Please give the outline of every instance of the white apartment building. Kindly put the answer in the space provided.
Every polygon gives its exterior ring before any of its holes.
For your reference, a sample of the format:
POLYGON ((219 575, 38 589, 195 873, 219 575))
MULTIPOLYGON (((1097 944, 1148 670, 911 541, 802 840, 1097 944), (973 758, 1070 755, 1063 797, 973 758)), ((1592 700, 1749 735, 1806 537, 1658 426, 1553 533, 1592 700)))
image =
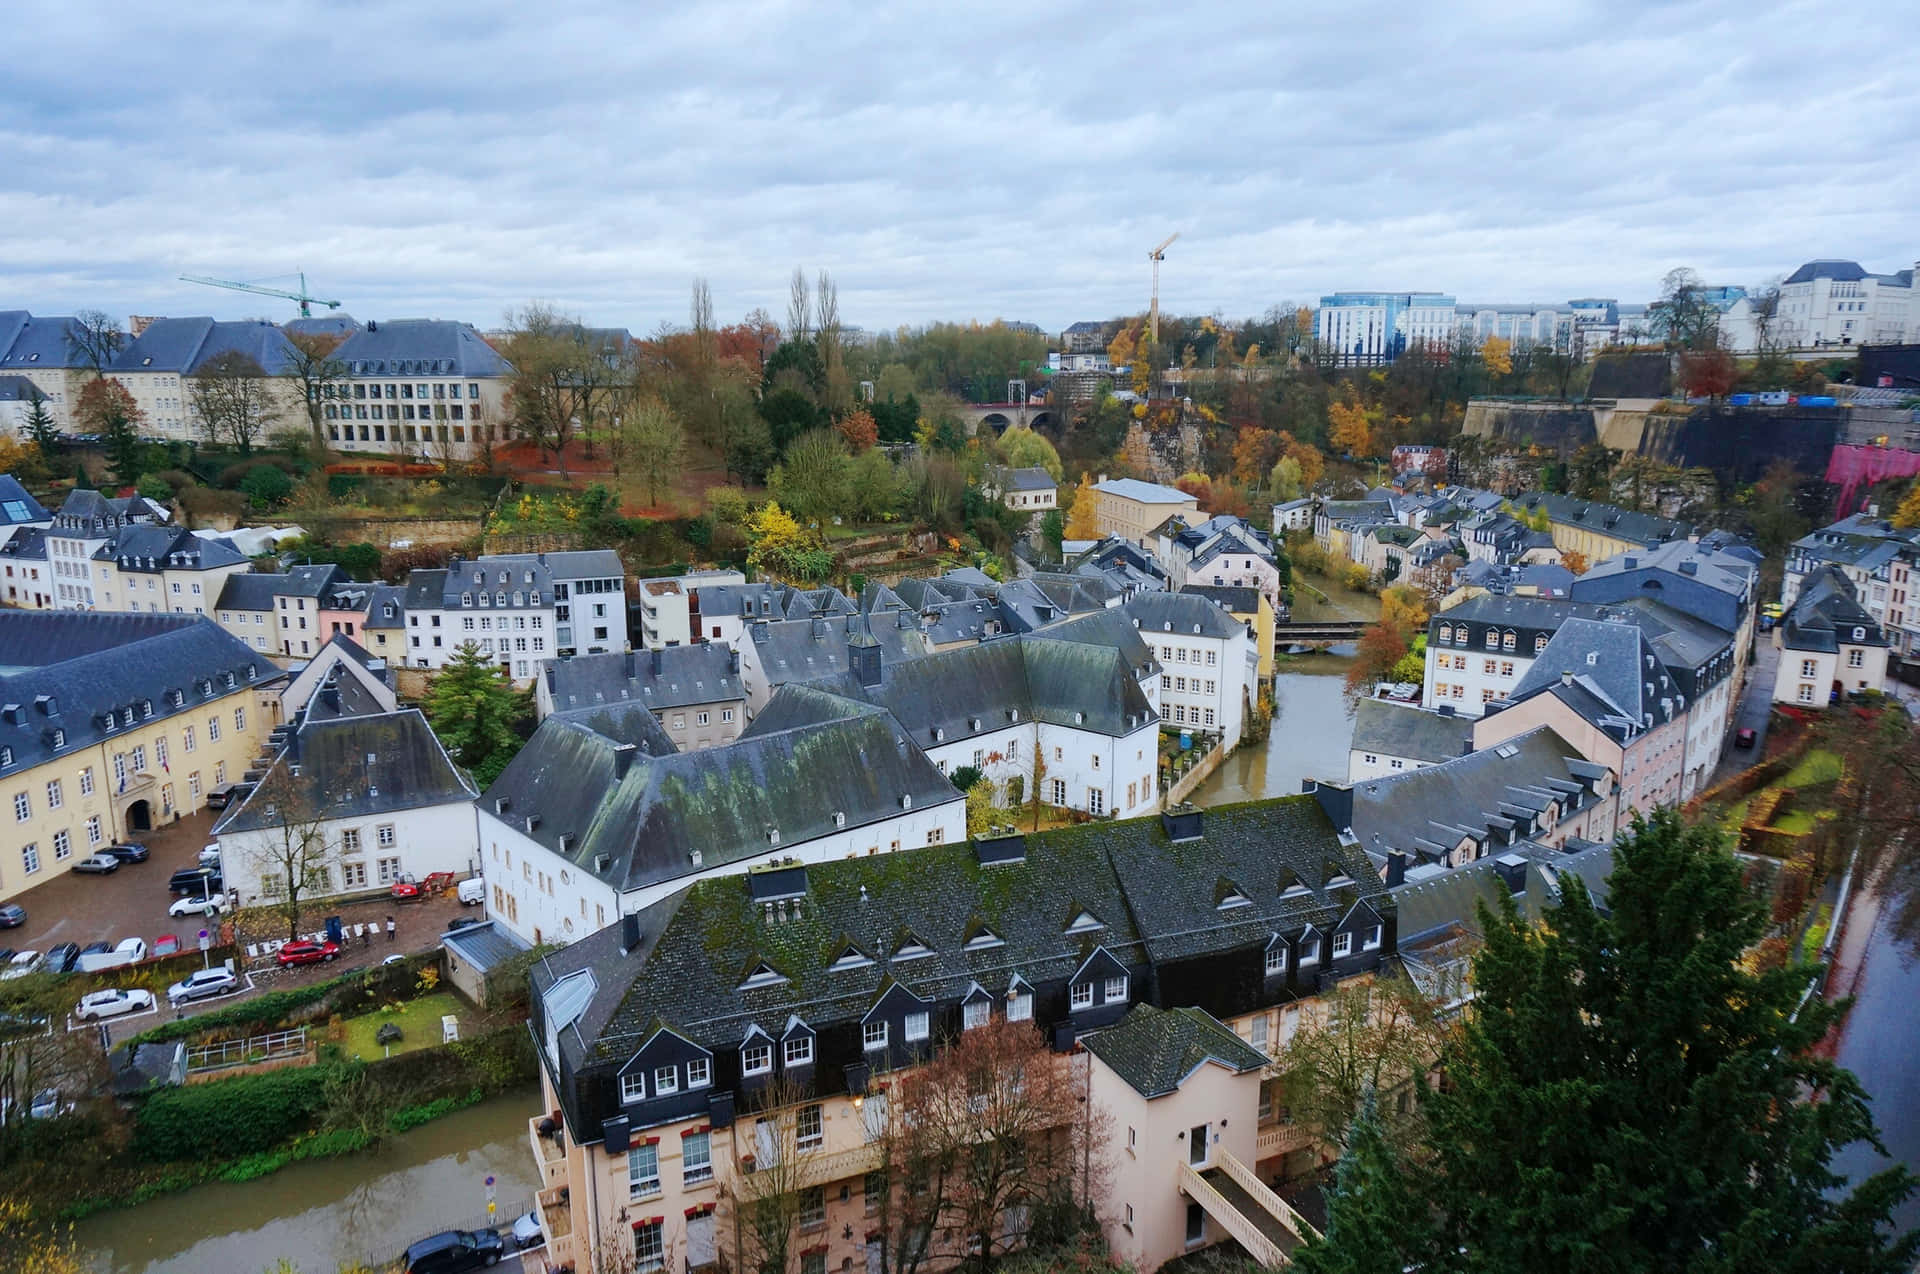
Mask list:
POLYGON ((624 569, 611 549, 568 552, 485 556, 468 561, 455 560, 445 569, 414 570, 409 577, 404 607, 407 626, 405 660, 409 667, 439 669, 465 644, 471 643, 518 683, 532 680, 542 659, 575 654, 619 652, 628 647, 624 569))
POLYGON ((439 320, 374 320, 348 337, 333 354, 348 370, 322 405, 323 424, 333 445, 348 451, 387 452, 429 460, 446 455, 466 455, 487 444, 507 441, 512 436, 504 403, 513 368, 469 324, 439 320))
POLYGON ((331 635, 322 630, 319 616, 331 591, 346 580, 345 572, 335 564, 296 566, 283 573, 234 573, 226 579, 212 611, 221 627, 254 649, 286 660, 315 656, 331 635))
POLYGON ((1911 301, 1916 267, 1890 275, 1872 274, 1851 260, 1816 260, 1803 264, 1781 284, 1777 320, 1778 335, 1785 343, 1798 348, 1841 347, 1865 344, 1891 344, 1913 339, 1920 317, 1911 301))
POLYGON ((128 609, 106 599, 100 573, 95 568, 95 556, 127 528, 162 523, 169 517, 165 510, 139 496, 110 500, 94 490, 77 488, 70 492, 48 530, 46 543, 55 609, 128 609))
POLYGON ((77 320, 70 316, 36 317, 26 311, 0 311, 0 375, 21 375, 38 389, 56 426, 65 433, 74 429, 73 411, 81 388, 91 375, 79 355, 73 340, 77 320))
POLYGON ((1339 292, 1321 297, 1315 320, 1317 341, 1342 365, 1392 362, 1408 349, 1417 347, 1448 348, 1453 341, 1457 317, 1457 303, 1452 295, 1426 292, 1339 292))
MULTIPOLYGON (((219 354, 240 353, 257 364, 268 378, 282 377, 287 370, 291 349, 281 328, 263 320, 221 321, 203 317, 153 318, 117 353, 108 373, 128 389, 146 419, 141 431, 179 439, 203 438, 206 432, 193 404, 192 378, 219 354)), ((286 426, 309 427, 298 386, 275 378, 266 388, 274 408, 267 430, 286 426)))
POLYGON ((1221 736, 1229 751, 1238 745, 1246 719, 1258 701, 1258 651, 1247 626, 1214 602, 1196 595, 1142 592, 1121 607, 1160 662, 1158 706, 1161 723, 1221 736))

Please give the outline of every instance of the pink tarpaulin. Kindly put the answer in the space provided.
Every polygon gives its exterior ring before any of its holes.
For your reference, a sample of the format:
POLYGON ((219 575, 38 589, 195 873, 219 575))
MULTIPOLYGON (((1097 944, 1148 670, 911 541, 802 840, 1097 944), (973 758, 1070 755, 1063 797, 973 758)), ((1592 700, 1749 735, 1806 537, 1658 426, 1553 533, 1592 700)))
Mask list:
POLYGON ((1920 452, 1875 446, 1840 444, 1833 447, 1825 480, 1840 487, 1835 516, 1844 516, 1856 510, 1856 500, 1862 490, 1886 479, 1909 477, 1920 473, 1920 452))

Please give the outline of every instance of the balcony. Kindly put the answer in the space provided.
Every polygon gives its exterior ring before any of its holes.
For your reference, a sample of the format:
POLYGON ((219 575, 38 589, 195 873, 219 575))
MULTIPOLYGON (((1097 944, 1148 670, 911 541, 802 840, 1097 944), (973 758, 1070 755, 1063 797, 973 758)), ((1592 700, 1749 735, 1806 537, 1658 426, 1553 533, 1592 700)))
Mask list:
MULTIPOLYGON (((883 1162, 884 1145, 877 1141, 834 1153, 801 1152, 793 1188, 820 1186, 866 1174, 879 1168, 883 1162)), ((737 1194, 740 1190, 735 1182, 723 1183, 723 1190, 737 1194)), ((753 1171, 743 1164, 743 1177, 750 1177, 753 1171)))
POLYGON ((529 1119, 529 1141, 543 1190, 566 1184, 565 1126, 546 1115, 539 1115, 529 1119), (553 1129, 551 1136, 542 1135, 540 1125, 547 1121, 553 1129))
POLYGON ((536 1209, 540 1215, 542 1231, 546 1238, 544 1257, 549 1269, 571 1268, 575 1260, 575 1246, 572 1232, 570 1200, 565 1186, 540 1191, 536 1199, 536 1209))

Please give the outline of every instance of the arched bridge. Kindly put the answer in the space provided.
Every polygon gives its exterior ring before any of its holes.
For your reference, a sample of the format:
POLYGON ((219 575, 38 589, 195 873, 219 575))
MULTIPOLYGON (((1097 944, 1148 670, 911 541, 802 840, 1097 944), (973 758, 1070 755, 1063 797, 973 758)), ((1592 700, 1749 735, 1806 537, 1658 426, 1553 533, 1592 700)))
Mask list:
POLYGON ((964 404, 959 409, 961 416, 968 422, 969 432, 976 435, 989 431, 996 436, 1017 425, 1036 429, 1050 427, 1054 418, 1049 407, 1017 402, 1001 402, 980 404, 964 404))

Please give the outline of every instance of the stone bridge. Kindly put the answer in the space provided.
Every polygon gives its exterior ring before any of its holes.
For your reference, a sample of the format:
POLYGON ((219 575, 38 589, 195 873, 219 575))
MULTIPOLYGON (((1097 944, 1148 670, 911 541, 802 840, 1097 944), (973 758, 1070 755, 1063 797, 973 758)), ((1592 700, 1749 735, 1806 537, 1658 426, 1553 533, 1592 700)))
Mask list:
POLYGON ((1052 427, 1055 417, 1048 406, 1014 402, 962 404, 958 412, 968 423, 970 434, 978 435, 989 430, 996 436, 1017 425, 1038 429, 1052 427))

